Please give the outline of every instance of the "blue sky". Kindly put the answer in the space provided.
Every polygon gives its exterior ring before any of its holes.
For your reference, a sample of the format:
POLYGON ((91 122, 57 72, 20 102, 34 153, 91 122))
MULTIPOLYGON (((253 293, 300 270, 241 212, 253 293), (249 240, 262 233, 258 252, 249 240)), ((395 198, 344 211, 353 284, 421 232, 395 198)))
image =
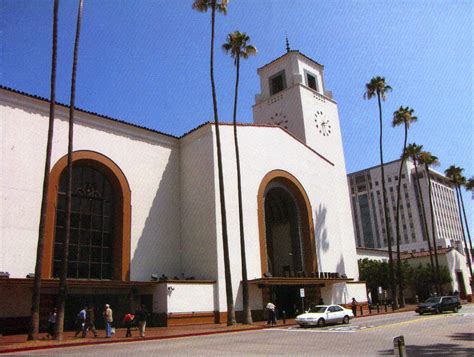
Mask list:
MULTIPOLYGON (((384 103, 384 148, 386 161, 398 159, 403 142, 403 128, 391 128, 391 115, 400 105, 414 107, 418 120, 409 131, 409 142, 416 142, 440 158, 440 172, 452 164, 464 167, 466 177, 474 176, 473 153, 473 22, 474 5, 472 1, 452 1, 246 0, 229 0, 228 16, 218 15, 216 33, 216 75, 220 118, 224 121, 231 121, 235 72, 232 60, 219 49, 227 34, 236 29, 247 33, 260 53, 242 63, 238 121, 251 122, 254 97, 260 90, 256 69, 284 53, 286 33, 292 48, 302 52, 325 66, 326 89, 332 90, 338 104, 348 173, 378 164, 378 124, 376 101, 363 100, 364 86, 375 75, 384 76, 393 89, 384 103)), ((208 64, 209 57, 210 15, 191 10, 192 0, 85 0, 79 59, 76 105, 81 108, 176 135, 180 135, 212 117, 208 64)), ((0 0, 1 58, 0 84, 48 98, 51 54, 52 0, 0 0)), ((77 1, 61 0, 59 16, 58 101, 68 104, 74 31, 77 1)), ((472 215, 472 201, 467 193, 464 198, 472 215)))

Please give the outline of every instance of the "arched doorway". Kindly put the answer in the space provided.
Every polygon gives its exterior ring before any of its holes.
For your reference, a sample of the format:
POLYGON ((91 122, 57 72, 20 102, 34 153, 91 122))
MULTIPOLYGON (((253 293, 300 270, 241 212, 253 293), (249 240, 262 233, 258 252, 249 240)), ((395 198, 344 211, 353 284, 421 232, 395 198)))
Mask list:
POLYGON ((307 275, 316 271, 317 264, 316 259, 316 252, 314 240, 314 230, 311 206, 307 195, 301 183, 292 175, 285 171, 275 170, 268 173, 261 182, 258 195, 258 206, 261 266, 262 276, 269 272, 273 276, 284 276, 307 275))
MULTIPOLYGON (((101 154, 91 151, 78 151, 73 153, 73 193, 68 273, 69 278, 84 279, 99 279, 128 281, 130 272, 130 241, 131 207, 131 192, 125 176, 121 170, 112 160, 101 154)), ((42 278, 57 277, 61 258, 62 242, 64 235, 65 198, 67 156, 63 156, 54 166, 50 174, 50 182, 48 192, 48 206, 45 231, 44 260, 42 278)))
MULTIPOLYGON (((317 269, 316 250, 314 238, 314 228, 310 201, 301 183, 290 173, 280 170, 276 170, 268 173, 261 182, 258 195, 258 209, 260 244, 260 249, 262 276, 270 276, 272 280, 271 284, 264 287, 262 298, 273 300, 276 304, 280 313, 284 310, 289 317, 297 313, 297 309, 301 309, 300 289, 304 287, 297 282, 298 278, 310 277, 317 269)), ((316 287, 306 287, 311 290, 311 297, 315 297, 317 293, 316 287)))
POLYGON ((295 276, 296 272, 300 272, 304 271, 304 258, 303 245, 301 231, 301 213, 298 208, 296 200, 290 191, 285 186, 278 182, 273 182, 268 185, 265 195, 265 221, 267 252, 268 270, 274 277, 295 276))

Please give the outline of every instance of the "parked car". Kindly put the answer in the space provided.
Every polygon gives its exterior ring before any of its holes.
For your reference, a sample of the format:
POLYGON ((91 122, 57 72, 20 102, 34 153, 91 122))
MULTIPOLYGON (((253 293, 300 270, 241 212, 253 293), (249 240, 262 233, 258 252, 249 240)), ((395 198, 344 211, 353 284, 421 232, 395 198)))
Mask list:
POLYGON ((347 325, 354 316, 351 310, 346 309, 339 305, 318 305, 311 308, 305 313, 297 316, 295 320, 301 327, 305 328, 311 326, 317 326, 321 327, 331 323, 337 323, 341 322, 347 325))
POLYGON ((442 296, 440 297, 431 297, 424 302, 418 305, 415 311, 421 315, 426 312, 435 313, 441 313, 444 311, 452 311, 455 313, 462 307, 459 300, 456 296, 442 296))

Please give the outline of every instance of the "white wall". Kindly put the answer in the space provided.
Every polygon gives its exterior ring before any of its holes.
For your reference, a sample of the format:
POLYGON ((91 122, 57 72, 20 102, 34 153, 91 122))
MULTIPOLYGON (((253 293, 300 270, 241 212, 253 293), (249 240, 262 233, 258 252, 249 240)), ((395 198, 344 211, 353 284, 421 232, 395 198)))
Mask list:
POLYGON ((281 122, 280 126, 285 128, 303 142, 305 139, 305 133, 304 122, 301 120, 296 120, 303 116, 299 86, 293 86, 282 91, 274 95, 270 98, 253 106, 253 115, 255 123, 259 124, 276 125, 281 122))
POLYGON ((202 312, 209 312, 216 311, 214 300, 214 292, 215 288, 214 283, 188 283, 184 284, 171 282, 159 284, 155 287, 153 295, 153 312, 158 313, 179 313, 202 312))
POLYGON ((168 312, 174 313, 185 312, 205 312, 216 311, 213 297, 214 295, 214 284, 173 284, 169 283, 168 288, 175 289, 168 293, 168 312))
MULTIPOLYGON (((336 169, 294 138, 279 128, 267 128, 252 126, 240 126, 238 130, 240 148, 243 198, 243 210, 246 244, 248 279, 261 278, 259 234, 257 207, 258 190, 263 177, 272 170, 278 169, 287 171, 297 178, 305 189, 311 203, 315 229, 316 248, 319 271, 346 273, 348 277, 358 279, 357 259, 348 197, 344 196, 344 190, 348 191, 344 174, 340 180, 334 178, 336 169)), ((227 218, 228 217, 230 258, 235 298, 241 279, 241 273, 235 157, 233 146, 228 144, 223 147, 227 218)), ((220 310, 225 311, 225 290, 220 232, 218 229, 219 281, 220 310)), ((231 126, 221 126, 222 143, 232 143, 233 130, 231 126)), ((239 309, 240 298, 236 302, 236 309, 239 309)), ((221 219, 218 215, 218 226, 221 219)))
POLYGON ((317 85, 317 92, 324 95, 324 79, 323 77, 322 66, 319 66, 305 58, 299 55, 298 60, 298 65, 299 71, 303 76, 303 82, 307 87, 307 79, 305 74, 305 70, 311 74, 316 77, 317 85))
POLYGON ((366 287, 365 283, 347 283, 343 282, 329 285, 321 289, 322 298, 326 304, 349 304, 352 302, 352 298, 355 298, 358 303, 367 303, 367 296, 366 287))
POLYGON ((181 178, 180 182, 181 188, 181 220, 180 224, 182 241, 182 270, 185 276, 193 275, 197 279, 216 279, 218 274, 217 267, 217 252, 216 231, 220 228, 215 224, 218 218, 220 223, 220 207, 216 201, 218 194, 217 178, 214 171, 215 155, 213 149, 214 135, 209 124, 181 139, 181 178))
POLYGON ((389 258, 388 257, 388 251, 384 250, 357 248, 357 259, 360 260, 366 259, 380 261, 384 262, 382 261, 388 262, 389 258))
MULTIPOLYGON (((76 111, 74 150, 92 150, 108 157, 118 165, 128 180, 132 194, 131 263, 131 280, 149 280, 151 273, 162 272, 171 276, 180 272, 179 254, 180 243, 179 218, 179 180, 179 154, 176 139, 91 115, 83 112, 76 111)), ((29 273, 34 272, 45 156, 49 110, 47 102, 2 90, 0 113, 3 134, 2 159, 2 171, 7 172, 2 178, 1 184, 2 206, 2 232, 0 251, 0 271, 9 271, 12 277, 24 277, 29 273)), ((52 154, 52 166, 67 153, 68 111, 63 107, 57 105, 52 154)))

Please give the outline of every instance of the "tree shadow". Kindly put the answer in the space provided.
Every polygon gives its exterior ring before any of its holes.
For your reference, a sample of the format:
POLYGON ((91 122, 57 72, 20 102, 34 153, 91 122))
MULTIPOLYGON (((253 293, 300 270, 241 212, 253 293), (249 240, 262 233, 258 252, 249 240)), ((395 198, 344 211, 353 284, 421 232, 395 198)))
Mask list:
POLYGON ((327 235, 326 221, 327 213, 327 208, 320 204, 318 209, 316 213, 315 222, 315 233, 316 247, 318 251, 318 256, 321 256, 320 252, 327 252, 330 246, 329 241, 327 235))
POLYGON ((474 333, 455 333, 455 334, 450 336, 453 340, 464 341, 474 341, 474 333))
MULTIPOLYGON (((406 346, 406 354, 409 356, 448 356, 452 355, 469 356, 474 356, 474 348, 470 347, 463 346, 455 344, 441 343, 437 343, 439 344, 423 345, 419 346, 415 345, 406 346)), ((385 350, 379 351, 379 355, 389 355, 393 356, 395 350, 391 349, 387 349, 385 350)), ((468 335, 473 335, 471 334, 465 334, 468 335)))
POLYGON ((338 272, 340 274, 344 274, 346 272, 344 258, 342 253, 341 253, 339 262, 338 263, 336 267, 336 272, 338 272))

